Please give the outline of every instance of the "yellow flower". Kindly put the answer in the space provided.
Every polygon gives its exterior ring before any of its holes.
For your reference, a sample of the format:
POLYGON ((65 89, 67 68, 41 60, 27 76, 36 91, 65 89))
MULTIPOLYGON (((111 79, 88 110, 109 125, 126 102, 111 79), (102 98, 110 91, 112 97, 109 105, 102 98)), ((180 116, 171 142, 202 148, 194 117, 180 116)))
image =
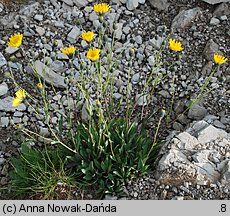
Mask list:
POLYGON ((86 57, 91 60, 94 61, 96 61, 100 56, 100 49, 94 48, 90 48, 87 53, 87 56, 86 57))
POLYGON ((12 106, 15 107, 16 107, 21 104, 23 100, 26 96, 25 90, 21 90, 21 89, 16 92, 16 97, 13 98, 13 101, 12 106))
POLYGON ((81 37, 82 37, 82 39, 88 42, 92 41, 95 35, 93 32, 89 31, 88 32, 84 32, 81 37))
POLYGON ((9 38, 8 46, 10 47, 14 47, 17 48, 21 45, 23 36, 24 35, 18 32, 16 35, 16 33, 9 38))
POLYGON ((111 7, 109 4, 105 3, 100 3, 102 4, 98 4, 94 5, 94 8, 93 8, 95 12, 100 13, 105 13, 109 11, 111 7))
POLYGON ((223 56, 218 54, 214 54, 214 59, 215 63, 220 65, 224 63, 229 59, 227 58, 226 58, 223 56))
POLYGON ((169 42, 169 46, 171 50, 176 52, 181 51, 184 49, 182 46, 181 42, 175 40, 170 38, 169 42))
POLYGON ((37 86, 37 87, 41 89, 42 87, 43 89, 43 84, 42 83, 38 83, 37 86))
POLYGON ((62 49, 62 53, 64 53, 64 54, 69 56, 74 54, 76 50, 76 49, 72 44, 71 46, 64 49, 62 49))

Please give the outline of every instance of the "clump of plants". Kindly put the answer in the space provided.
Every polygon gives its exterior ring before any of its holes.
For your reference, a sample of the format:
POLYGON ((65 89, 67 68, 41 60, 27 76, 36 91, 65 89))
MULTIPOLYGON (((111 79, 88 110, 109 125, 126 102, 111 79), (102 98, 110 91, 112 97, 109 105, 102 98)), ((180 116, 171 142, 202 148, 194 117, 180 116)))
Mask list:
MULTIPOLYGON (((73 72, 65 79, 66 88, 64 92, 68 103, 65 107, 60 99, 58 103, 64 108, 60 110, 49 103, 49 93, 51 89, 56 95, 56 90, 52 84, 46 85, 46 67, 40 75, 29 58, 28 62, 34 73, 37 84, 27 77, 31 85, 36 91, 36 95, 19 86, 11 71, 11 77, 18 90, 12 102, 12 107, 17 107, 24 101, 34 112, 35 117, 43 115, 42 120, 50 132, 50 137, 43 136, 37 131, 33 131, 23 125, 16 125, 27 138, 35 143, 35 148, 26 143, 22 144, 20 155, 12 160, 13 169, 11 173, 11 188, 19 194, 36 193, 43 193, 45 198, 57 198, 56 189, 63 184, 65 188, 78 187, 94 187, 101 196, 106 193, 115 194, 121 194, 126 181, 130 179, 147 173, 151 168, 159 147, 158 132, 165 115, 170 122, 173 100, 169 108, 162 109, 162 107, 157 108, 155 126, 149 132, 144 126, 144 121, 151 116, 147 111, 156 87, 169 74, 161 72, 160 58, 162 50, 168 46, 174 54, 184 50, 182 43, 174 39, 165 40, 159 52, 155 58, 155 65, 146 79, 144 87, 136 92, 135 98, 131 91, 131 73, 132 63, 135 59, 135 50, 131 46, 126 47, 117 55, 114 50, 116 24, 107 23, 106 15, 112 6, 104 3, 94 5, 94 11, 98 14, 100 25, 95 31, 86 31, 82 33, 80 39, 85 41, 88 45, 87 51, 80 52, 74 44, 69 45, 61 50, 72 69, 79 72, 78 79, 73 72), (127 72, 127 81, 124 91, 124 95, 118 100, 114 98, 114 86, 116 77, 115 70, 121 62, 122 57, 125 52, 129 52, 130 59, 125 68, 127 72), (80 102, 85 114, 85 120, 81 119, 75 108, 80 102), (71 87, 76 87, 76 97, 72 98, 69 91, 71 87), (56 125, 50 121, 54 113, 59 115, 56 125), (140 109, 137 105, 140 99, 144 102, 140 109), (73 60, 77 60, 79 64, 73 64, 73 60), (40 143, 42 147, 37 147, 36 143, 40 143), (145 111, 150 116, 144 116, 145 111), (39 102, 36 100, 39 94, 39 102), (85 58, 81 57, 83 53, 85 58)), ((8 46, 19 48, 23 40, 23 36, 20 32, 10 37, 8 46)), ((197 96, 190 104, 189 108, 199 100, 214 73, 212 72, 205 82, 197 96)), ((228 59, 215 53, 214 58, 217 68, 228 59)), ((22 71, 22 75, 26 76, 22 71)))
POLYGON ((27 141, 21 145, 21 149, 20 156, 12 159, 11 162, 14 169, 10 172, 11 182, 11 186, 14 192, 16 197, 22 197, 20 198, 31 196, 31 198, 54 199, 61 199, 71 197, 72 190, 74 187, 74 183, 75 181, 73 176, 70 172, 66 171, 64 166, 67 159, 66 157, 68 154, 65 149, 58 147, 46 149, 46 148, 42 150, 37 148, 32 148, 32 142, 27 141))
POLYGON ((125 119, 115 119, 105 124, 98 124, 95 122, 89 125, 81 124, 76 128, 75 143, 75 148, 78 153, 71 159, 79 164, 76 165, 76 170, 81 171, 85 183, 93 185, 97 185, 98 192, 104 194, 104 193, 117 194, 121 193, 126 180, 139 176, 137 175, 147 173, 149 167, 148 163, 149 156, 152 156, 153 145, 155 145, 152 140, 148 135, 146 130, 139 131, 137 123, 132 123, 131 125, 127 125, 125 119))

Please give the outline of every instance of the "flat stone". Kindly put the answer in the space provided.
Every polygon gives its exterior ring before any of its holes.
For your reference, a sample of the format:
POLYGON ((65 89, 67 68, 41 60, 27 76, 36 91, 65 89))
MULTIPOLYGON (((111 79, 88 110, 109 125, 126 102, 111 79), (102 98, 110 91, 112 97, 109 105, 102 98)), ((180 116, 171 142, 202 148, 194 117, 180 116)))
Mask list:
POLYGON ((153 67, 155 64, 155 58, 152 54, 151 56, 149 56, 147 60, 149 65, 149 66, 153 67))
POLYGON ((22 117, 23 116, 23 112, 17 111, 14 113, 14 117, 22 117))
POLYGON ((218 138, 223 138, 227 137, 227 132, 223 131, 222 129, 218 129, 211 125, 210 125, 203 130, 198 133, 198 138, 197 138, 199 142, 203 143, 207 143, 217 139, 218 138))
POLYGON ((22 119, 18 117, 13 117, 13 119, 12 119, 14 124, 17 124, 22 122, 22 119))
POLYGON ((16 110, 22 111, 26 110, 26 107, 22 102, 19 106, 15 107, 12 106, 13 98, 14 97, 9 96, 3 99, 0 99, 0 111, 9 112, 14 112, 16 110))
POLYGON ((137 104, 140 106, 146 106, 147 104, 147 95, 145 95, 137 94, 136 96, 137 104))
POLYGON ((62 61, 56 60, 54 61, 50 64, 50 69, 60 74, 60 73, 64 73, 62 72, 66 71, 67 68, 65 67, 62 61))
MULTIPOLYGON (((207 75, 207 76, 211 73, 212 69, 213 63, 212 61, 209 61, 203 68, 201 72, 203 75, 207 75)), ((212 57, 206 57, 210 59, 212 57)), ((207 54, 208 56, 210 55, 208 54, 207 54)))
POLYGON ((7 94, 8 90, 8 85, 4 82, 0 84, 0 96, 2 96, 6 94, 7 94))
POLYGON ((139 4, 138 0, 127 0, 126 3, 126 5, 127 9, 132 11, 133 10, 137 8, 138 6, 138 2, 139 4))
POLYGON ((225 129, 226 127, 221 121, 217 120, 216 119, 213 123, 214 126, 218 128, 225 129))
POLYGON ((207 3, 212 4, 212 5, 221 3, 230 2, 230 0, 201 0, 207 3))
POLYGON ((201 9, 198 7, 195 8, 187 10, 183 10, 174 18, 172 22, 171 29, 174 33, 174 31, 180 31, 178 32, 185 30, 185 28, 189 27, 191 24, 197 17, 201 12, 201 9))
POLYGON ((11 47, 7 47, 5 50, 6 53, 10 55, 13 54, 19 50, 19 48, 11 47))
POLYGON ((34 17, 34 19, 40 22, 41 21, 43 21, 43 15, 41 14, 36 14, 34 17))
POLYGON ((160 50, 161 46, 164 41, 164 39, 160 37, 157 37, 157 39, 153 38, 154 39, 149 40, 149 44, 155 48, 155 49, 160 50))
POLYGON ((219 51, 219 45, 216 43, 211 39, 207 42, 207 43, 204 49, 203 54, 207 60, 212 61, 213 61, 213 58, 214 54, 218 53, 219 54, 223 55, 222 52, 219 51))
POLYGON ((0 158, 0 165, 2 165, 6 160, 4 158, 0 158))
POLYGON ((190 150, 194 149, 194 147, 198 144, 198 140, 194 137, 189 134, 190 133, 184 132, 182 133, 180 133, 177 137, 183 144, 183 149, 190 150))
POLYGON ((223 3, 219 5, 218 5, 213 13, 214 16, 219 17, 223 16, 224 15, 229 15, 230 13, 230 11, 227 3, 223 3))
POLYGON ((190 108, 188 113, 188 117, 195 120, 202 120, 205 116, 207 114, 207 110, 205 108, 195 104, 196 105, 194 105, 190 108))
POLYGON ((75 25, 69 33, 68 33, 67 37, 67 41, 69 41, 71 43, 76 43, 77 39, 80 35, 81 33, 80 29, 76 26, 75 25))
POLYGON ((63 2, 69 6, 73 6, 73 0, 62 0, 63 2))
POLYGON ((48 128, 40 127, 40 129, 39 134, 44 137, 49 137, 50 136, 50 132, 49 132, 48 128))
POLYGON ((8 127, 9 123, 9 118, 7 117, 1 117, 0 122, 0 126, 3 127, 8 127))
POLYGON ((41 36, 43 36, 45 33, 45 29, 43 27, 37 26, 36 25, 35 29, 37 33, 41 36))
POLYGON ((39 2, 34 2, 36 3, 29 4, 22 8, 18 13, 24 15, 28 17, 31 17, 34 12, 36 9, 40 4, 39 2))
POLYGON ((78 8, 82 8, 87 6, 88 5, 88 1, 86 0, 73 0, 73 2, 78 8))
POLYGON ((197 166, 197 179, 200 180, 206 179, 211 181, 212 183, 217 181, 220 177, 220 173, 216 170, 216 165, 209 161, 208 162, 206 161, 202 163, 194 163, 195 166, 197 166))
POLYGON ((56 87, 59 88, 66 88, 65 79, 66 78, 56 73, 51 69, 41 62, 42 61, 37 60, 36 62, 35 60, 34 66, 35 72, 34 70, 35 75, 36 73, 46 81, 47 83, 52 84, 56 87))
POLYGON ((96 12, 94 11, 92 11, 89 16, 89 20, 93 22, 93 21, 98 19, 98 16, 96 12))
POLYGON ((173 125, 173 129, 177 131, 183 131, 184 128, 183 125, 178 122, 174 122, 173 125))
POLYGON ((117 100, 121 98, 123 95, 119 93, 114 93, 114 96, 117 100))
POLYGON ((64 28, 65 26, 63 21, 55 21, 54 24, 55 27, 60 28, 64 28))
POLYGON ((5 65, 7 64, 7 62, 5 58, 1 52, 0 53, 0 68, 5 65))
POLYGON ((140 78, 140 73, 137 73, 133 75, 131 80, 133 84, 137 84, 139 82, 140 78))
POLYGON ((210 25, 216 25, 220 24, 220 20, 214 17, 210 20, 210 25))
POLYGON ((57 55, 57 59, 62 60, 68 60, 69 58, 67 55, 61 52, 58 52, 57 55))
POLYGON ((149 0, 150 3, 152 7, 153 7, 159 10, 160 11, 167 11, 170 4, 169 5, 168 0, 149 0))
POLYGON ((115 37, 116 39, 120 40, 122 36, 123 23, 118 23, 116 24, 115 37))
POLYGON ((170 98, 171 97, 168 91, 164 90, 162 90, 157 93, 159 94, 165 98, 170 98))

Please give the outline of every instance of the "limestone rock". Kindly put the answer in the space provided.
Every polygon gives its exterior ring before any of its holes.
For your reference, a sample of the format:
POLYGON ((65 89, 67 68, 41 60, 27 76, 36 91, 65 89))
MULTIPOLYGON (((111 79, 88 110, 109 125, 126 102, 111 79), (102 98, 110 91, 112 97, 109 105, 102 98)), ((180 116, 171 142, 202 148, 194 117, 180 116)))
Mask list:
POLYGON ((212 61, 213 61, 213 56, 215 53, 222 54, 219 50, 219 48, 218 44, 216 44, 211 38, 207 43, 204 49, 203 54, 207 60, 212 61))
POLYGON ((8 85, 4 82, 0 84, 0 96, 2 96, 6 94, 7 94, 8 90, 8 85))
POLYGON ((67 36, 67 40, 71 43, 75 43, 77 39, 81 32, 79 28, 76 26, 74 26, 67 36))
POLYGON ((200 120, 204 118, 207 113, 207 110, 205 108, 198 105, 193 105, 190 109, 188 113, 188 117, 195 120, 200 120))
POLYGON ((163 147, 160 153, 162 155, 157 168, 156 177, 161 183, 168 184, 181 185, 185 181, 187 181, 202 185, 209 183, 215 183, 218 181, 224 184, 229 184, 230 174, 230 154, 226 154, 230 146, 230 134, 220 129, 216 128, 204 121, 200 121, 195 123, 185 132, 171 136, 163 147))
POLYGON ((230 11, 227 3, 223 3, 219 5, 218 5, 213 13, 214 16, 219 17, 226 15, 229 15, 230 13, 230 11))
POLYGON ((227 133, 223 130, 222 129, 218 129, 211 125, 210 125, 203 130, 198 133, 198 141, 201 143, 207 143, 217 139, 218 138, 223 138, 227 137, 227 133))
POLYGON ((7 62, 5 58, 1 52, 0 53, 0 68, 5 65, 7 64, 7 62))
POLYGON ((174 18, 172 22, 171 29, 173 31, 181 31, 185 30, 185 28, 189 27, 193 21, 194 21, 201 12, 201 9, 198 7, 195 8, 187 10, 183 10, 174 18))
POLYGON ((153 7, 159 10, 160 11, 167 11, 170 4, 169 5, 168 0, 149 0, 150 3, 152 7, 153 7))
POLYGON ((133 10, 138 7, 138 2, 139 4, 138 0, 127 0, 126 2, 126 6, 128 10, 133 10))
POLYGON ((79 8, 82 8, 87 6, 88 2, 89 1, 83 0, 73 0, 74 4, 79 8))
POLYGON ((207 3, 212 4, 212 5, 226 2, 230 2, 230 0, 201 0, 207 3))
POLYGON ((47 83, 52 84, 56 87, 59 88, 66 88, 66 85, 64 81, 65 79, 66 78, 56 73, 40 61, 38 59, 34 64, 35 73, 36 73, 46 81, 47 83))
POLYGON ((3 99, 0 99, 0 111, 9 112, 15 112, 13 111, 18 110, 22 111, 26 110, 26 107, 22 102, 19 106, 15 107, 12 106, 13 97, 9 96, 3 99))

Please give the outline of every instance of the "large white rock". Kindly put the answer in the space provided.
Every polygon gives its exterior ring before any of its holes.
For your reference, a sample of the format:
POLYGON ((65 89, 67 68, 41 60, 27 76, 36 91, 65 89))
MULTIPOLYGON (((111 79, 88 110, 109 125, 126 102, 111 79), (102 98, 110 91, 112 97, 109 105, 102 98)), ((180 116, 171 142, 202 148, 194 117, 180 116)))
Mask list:
POLYGON ((222 129, 218 129, 214 127, 211 125, 210 125, 203 130, 199 132, 198 137, 198 141, 201 143, 207 143, 217 139, 218 138, 225 138, 227 137, 227 133, 223 130, 222 129))
POLYGON ((218 181, 224 183, 229 184, 230 174, 230 154, 227 152, 230 147, 230 135, 224 131, 216 128, 208 124, 204 121, 200 121, 195 124, 187 131, 166 140, 170 141, 164 145, 160 153, 162 156, 157 167, 156 178, 161 182, 165 184, 183 184, 184 181, 188 181, 203 185, 210 183, 215 183, 218 181))

